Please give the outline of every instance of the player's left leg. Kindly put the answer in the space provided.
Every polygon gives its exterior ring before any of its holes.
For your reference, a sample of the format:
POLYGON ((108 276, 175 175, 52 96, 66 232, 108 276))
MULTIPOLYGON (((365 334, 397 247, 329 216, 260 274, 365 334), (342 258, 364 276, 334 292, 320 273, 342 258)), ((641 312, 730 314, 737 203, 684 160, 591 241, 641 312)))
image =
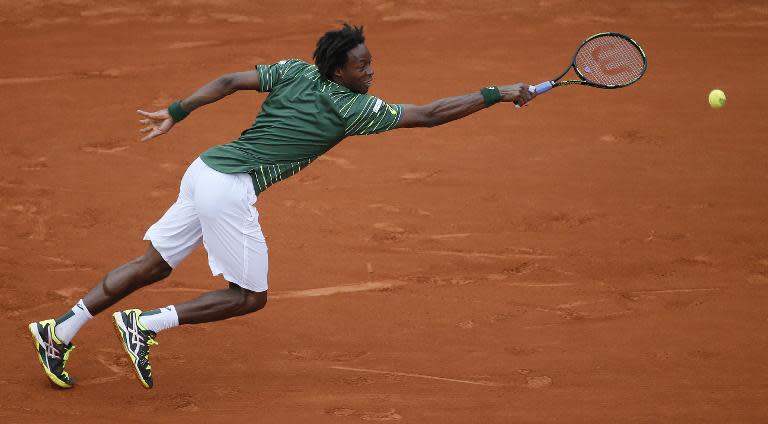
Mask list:
POLYGON ((149 358, 150 347, 156 344, 155 338, 158 332, 183 324, 193 324, 216 321, 247 314, 263 308, 267 301, 267 246, 258 222, 258 213, 254 205, 256 198, 250 177, 246 174, 223 174, 207 167, 200 175, 195 184, 194 203, 201 224, 203 243, 208 253, 209 264, 213 275, 223 275, 230 285, 227 289, 208 292, 190 301, 147 312, 135 309, 113 313, 114 321, 123 345, 133 363, 133 367, 142 385, 147 388, 154 386, 149 358))
POLYGON ((195 299, 176 305, 176 309, 179 319, 179 324, 195 324, 218 321, 255 312, 265 307, 267 302, 267 291, 255 292, 241 287, 233 283, 229 283, 229 288, 222 290, 208 292, 195 299))
POLYGON ((182 303, 151 311, 143 312, 138 309, 130 309, 113 313, 115 327, 125 350, 132 362, 134 370, 142 386, 149 389, 154 385, 149 359, 150 347, 156 345, 155 337, 160 331, 183 324, 196 324, 222 320, 258 311, 267 304, 267 291, 255 292, 231 283, 227 289, 208 292, 195 299, 182 303))

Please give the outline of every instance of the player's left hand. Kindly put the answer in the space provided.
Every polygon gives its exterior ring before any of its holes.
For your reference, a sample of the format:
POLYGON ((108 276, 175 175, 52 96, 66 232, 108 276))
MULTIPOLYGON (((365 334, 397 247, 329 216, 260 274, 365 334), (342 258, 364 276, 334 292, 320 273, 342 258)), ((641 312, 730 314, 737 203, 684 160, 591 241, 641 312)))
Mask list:
POLYGON ((167 133, 173 126, 175 122, 173 120, 170 116, 167 109, 163 109, 155 112, 148 112, 140 110, 136 111, 146 119, 142 119, 138 122, 146 126, 139 131, 142 133, 149 133, 140 141, 147 141, 160 135, 167 133))

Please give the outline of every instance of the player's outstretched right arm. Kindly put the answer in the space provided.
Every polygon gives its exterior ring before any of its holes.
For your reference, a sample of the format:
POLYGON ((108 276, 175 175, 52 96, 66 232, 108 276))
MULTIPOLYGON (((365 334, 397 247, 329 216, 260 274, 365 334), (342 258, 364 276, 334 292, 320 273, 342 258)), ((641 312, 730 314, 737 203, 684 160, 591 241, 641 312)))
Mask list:
POLYGON ((141 110, 136 111, 143 117, 139 122, 146 126, 139 131, 147 134, 141 141, 146 141, 168 132, 174 124, 183 119, 194 110, 202 106, 216 101, 239 90, 260 90, 260 79, 257 70, 252 70, 224 75, 213 80, 201 87, 188 97, 183 100, 175 102, 167 108, 152 112, 148 112, 141 110))
POLYGON ((397 128, 432 127, 465 117, 485 108, 498 101, 514 103, 521 106, 531 100, 532 95, 527 84, 519 83, 512 85, 484 88, 485 93, 477 92, 465 95, 440 99, 425 105, 403 105, 403 116, 397 128))

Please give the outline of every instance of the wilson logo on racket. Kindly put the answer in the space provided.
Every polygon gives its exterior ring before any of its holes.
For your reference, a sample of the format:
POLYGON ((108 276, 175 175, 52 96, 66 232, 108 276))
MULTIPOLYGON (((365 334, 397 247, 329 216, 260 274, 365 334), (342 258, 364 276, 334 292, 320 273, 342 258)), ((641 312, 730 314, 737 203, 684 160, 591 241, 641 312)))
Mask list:
MULTIPOLYGON (((601 71, 609 75, 616 75, 620 73, 629 71, 629 65, 622 62, 622 58, 620 49, 612 43, 604 45, 599 45, 592 49, 591 55, 593 59, 598 65, 601 71)), ((590 72, 589 67, 585 67, 585 72, 590 72)))

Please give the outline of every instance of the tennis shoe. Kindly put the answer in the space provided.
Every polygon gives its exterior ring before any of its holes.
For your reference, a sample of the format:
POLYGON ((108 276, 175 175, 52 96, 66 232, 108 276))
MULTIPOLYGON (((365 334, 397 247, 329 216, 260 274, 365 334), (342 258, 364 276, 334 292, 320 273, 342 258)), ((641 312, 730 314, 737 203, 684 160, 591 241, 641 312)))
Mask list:
POLYGON ((159 344, 154 340, 156 333, 145 328, 138 319, 142 311, 138 309, 131 309, 113 313, 114 324, 119 338, 124 349, 128 355, 134 370, 142 386, 148 389, 153 387, 153 381, 149 359, 150 347, 159 344))
POLYGON ((54 319, 47 320, 30 323, 28 327, 34 339, 38 359, 51 382, 57 386, 63 388, 71 388, 74 384, 74 379, 70 377, 65 370, 65 366, 71 352, 75 347, 72 343, 66 344, 60 341, 55 334, 55 329, 56 323, 54 319))

